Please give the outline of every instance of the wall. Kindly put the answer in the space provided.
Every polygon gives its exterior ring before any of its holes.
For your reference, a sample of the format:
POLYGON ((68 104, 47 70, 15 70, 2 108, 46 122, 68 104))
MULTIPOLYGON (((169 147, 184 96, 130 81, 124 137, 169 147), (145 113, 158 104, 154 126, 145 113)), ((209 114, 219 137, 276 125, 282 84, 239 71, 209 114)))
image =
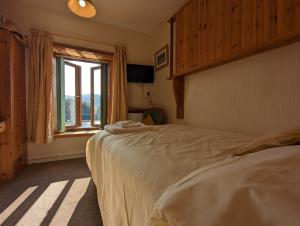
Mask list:
MULTIPOLYGON (((173 90, 172 81, 167 79, 170 75, 170 67, 166 66, 160 70, 155 73, 155 80, 153 92, 154 93, 153 100, 156 106, 162 108, 166 112, 169 122, 176 122, 176 115, 175 111, 176 107, 175 99, 173 94, 173 90)), ((153 57, 156 52, 164 46, 169 43, 170 37, 170 27, 168 23, 163 22, 155 31, 153 34, 153 57)))
MULTIPOLYGON (((66 15, 38 8, 14 1, 8 1, 0 0, 0 13, 5 13, 9 18, 15 22, 24 34, 28 34, 29 29, 33 27, 51 32, 73 37, 76 38, 63 38, 58 36, 54 36, 54 41, 62 43, 66 43, 70 45, 81 46, 88 48, 97 49, 107 51, 114 51, 110 45, 121 45, 127 47, 128 63, 153 65, 152 48, 149 44, 152 40, 152 36, 109 25, 91 22, 72 15, 66 15), (102 45, 93 42, 105 43, 109 45, 102 45), (89 40, 95 42, 84 41, 82 40, 89 40)), ((85 152, 85 143, 88 138, 71 138, 67 139, 56 139, 53 145, 29 145, 28 155, 29 161, 39 161, 37 159, 56 158, 63 154, 69 156, 73 154, 76 156, 85 152)), ((140 96, 141 88, 136 84, 129 84, 128 90, 129 106, 143 106, 148 103, 140 96)), ((150 85, 147 85, 145 92, 154 88, 150 85)))
MULTIPOLYGON (((186 77, 185 108, 185 118, 184 123, 203 127, 243 132, 253 134, 263 134, 300 125, 300 91, 299 87, 300 81, 300 42, 266 52, 243 59, 190 75, 186 77)), ((162 80, 158 83, 156 88, 160 90, 160 95, 164 96, 161 103, 166 109, 172 122, 177 122, 174 118, 175 113, 174 98, 170 96, 171 88, 170 82, 163 80, 163 78, 158 78, 162 80)), ((166 40, 168 33, 168 26, 162 24, 157 30, 154 35, 154 40, 166 40)), ((163 71, 158 73, 157 77, 163 77, 162 74, 168 74, 168 68, 163 71)))

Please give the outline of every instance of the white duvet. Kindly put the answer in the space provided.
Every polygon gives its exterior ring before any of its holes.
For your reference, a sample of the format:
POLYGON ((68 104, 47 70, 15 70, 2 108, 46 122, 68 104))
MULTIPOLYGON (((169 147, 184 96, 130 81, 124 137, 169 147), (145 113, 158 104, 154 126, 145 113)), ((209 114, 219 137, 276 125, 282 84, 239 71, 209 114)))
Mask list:
POLYGON ((269 150, 247 156, 233 158, 229 150, 244 143, 251 141, 252 137, 232 133, 175 125, 155 126, 155 130, 128 134, 111 134, 105 131, 101 131, 89 140, 87 147, 87 162, 97 188, 98 198, 104 226, 160 226, 165 225, 178 226, 208 226, 279 225, 292 225, 299 220, 295 211, 300 213, 299 204, 299 181, 296 177, 300 172, 293 163, 300 160, 299 151, 293 150, 284 154, 276 149, 274 154, 270 155, 266 154, 269 150), (290 218, 283 224, 279 215, 275 216, 279 211, 290 218), (278 163, 287 165, 287 167, 272 167, 278 163), (286 174, 296 170, 284 180, 286 174), (265 162, 270 164, 265 168, 265 162))

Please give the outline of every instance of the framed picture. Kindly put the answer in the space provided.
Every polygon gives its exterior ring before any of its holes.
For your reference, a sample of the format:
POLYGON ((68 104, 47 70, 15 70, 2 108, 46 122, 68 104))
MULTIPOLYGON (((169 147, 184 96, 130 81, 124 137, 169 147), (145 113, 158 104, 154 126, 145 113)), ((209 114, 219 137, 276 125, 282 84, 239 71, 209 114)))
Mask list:
POLYGON ((157 71, 163 68, 169 64, 169 46, 167 45, 165 46, 161 49, 155 53, 155 70, 157 71))

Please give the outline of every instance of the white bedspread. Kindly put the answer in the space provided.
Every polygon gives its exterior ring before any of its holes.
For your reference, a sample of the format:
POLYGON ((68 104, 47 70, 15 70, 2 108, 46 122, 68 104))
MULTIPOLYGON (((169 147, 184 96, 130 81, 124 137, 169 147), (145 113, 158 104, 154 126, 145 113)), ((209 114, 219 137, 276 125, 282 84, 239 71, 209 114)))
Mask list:
MULTIPOLYGON (((89 140, 87 147, 87 162, 92 174, 93 179, 97 187, 98 199, 103 220, 104 226, 147 226, 151 224, 151 217, 155 205, 157 201, 168 188, 194 171, 202 167, 227 159, 232 158, 230 153, 226 149, 243 144, 252 140, 253 137, 220 131, 217 131, 177 125, 166 125, 162 126, 157 126, 155 130, 128 134, 111 134, 105 131, 101 131, 89 140)), ((164 207, 160 200, 160 206, 156 207, 156 212, 154 216, 165 220, 164 207)), ((176 207, 183 211, 183 207, 176 207)), ((199 224, 186 224, 198 226, 199 224)))
POLYGON ((197 170, 193 172, 166 190, 156 204, 153 211, 152 220, 153 225, 158 226, 163 226, 167 225, 176 226, 300 226, 300 146, 286 146, 288 147, 273 148, 245 156, 232 159, 228 159, 197 170))

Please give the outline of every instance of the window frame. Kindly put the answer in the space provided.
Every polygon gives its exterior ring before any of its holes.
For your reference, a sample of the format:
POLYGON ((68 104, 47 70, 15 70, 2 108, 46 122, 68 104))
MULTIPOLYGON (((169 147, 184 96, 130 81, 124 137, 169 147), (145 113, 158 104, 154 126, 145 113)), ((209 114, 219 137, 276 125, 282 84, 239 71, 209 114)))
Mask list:
POLYGON ((89 131, 97 129, 103 128, 107 121, 106 118, 107 112, 107 101, 108 93, 107 95, 108 81, 108 69, 110 66, 110 62, 91 61, 84 59, 75 59, 65 56, 54 56, 56 59, 56 63, 60 57, 60 64, 56 70, 59 75, 56 79, 60 82, 57 85, 58 93, 60 96, 60 102, 56 103, 61 106, 57 108, 61 111, 57 114, 57 117, 62 117, 59 120, 61 125, 57 127, 59 128, 56 133, 70 132, 81 131, 89 131), (99 66, 93 67, 92 66, 90 74, 91 80, 91 99, 93 95, 93 102, 91 101, 91 109, 90 113, 91 119, 91 127, 82 127, 82 103, 81 80, 81 66, 74 64, 68 61, 75 61, 93 63, 99 64, 99 66), (61 112, 65 110, 65 77, 65 73, 64 69, 65 65, 67 65, 75 68, 75 93, 76 102, 75 100, 76 110, 76 125, 69 126, 65 126, 65 114, 61 112), (92 76, 92 69, 96 70, 97 69, 101 69, 101 110, 102 114, 100 116, 100 124, 94 124, 94 89, 92 93, 92 85, 94 87, 94 73, 92 76), (60 103, 64 102, 64 104, 60 103))
MULTIPOLYGON (((91 113, 90 111, 91 117, 91 125, 92 127, 96 127, 100 128, 101 126, 102 120, 100 117, 100 124, 95 124, 95 113, 94 104, 95 100, 94 95, 95 97, 94 82, 94 77, 96 69, 101 71, 101 76, 100 78, 101 82, 101 88, 102 86, 102 81, 103 79, 101 78, 103 75, 102 76, 103 68, 103 64, 100 64, 100 66, 92 67, 90 72, 91 84, 91 113)), ((102 92, 102 88, 101 91, 101 96, 103 95, 102 92)), ((101 100, 101 105, 103 104, 101 100)))
MULTIPOLYGON (((68 59, 64 58, 64 65, 67 65, 74 68, 75 70, 75 105, 76 117, 76 121, 75 125, 67 126, 65 126, 66 130, 67 131, 74 130, 81 127, 82 125, 82 117, 81 119, 82 110, 81 105, 82 107, 82 103, 81 84, 81 67, 68 61, 68 59)), ((65 77, 65 74, 64 75, 65 77)))

